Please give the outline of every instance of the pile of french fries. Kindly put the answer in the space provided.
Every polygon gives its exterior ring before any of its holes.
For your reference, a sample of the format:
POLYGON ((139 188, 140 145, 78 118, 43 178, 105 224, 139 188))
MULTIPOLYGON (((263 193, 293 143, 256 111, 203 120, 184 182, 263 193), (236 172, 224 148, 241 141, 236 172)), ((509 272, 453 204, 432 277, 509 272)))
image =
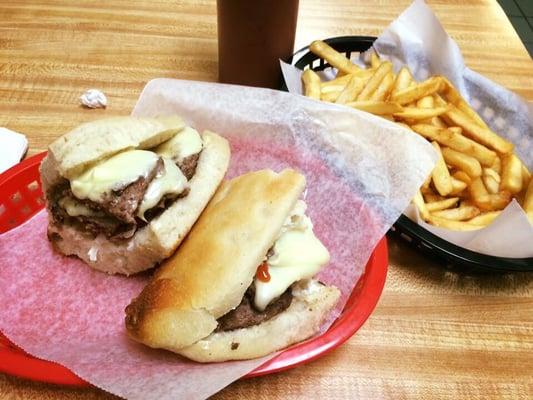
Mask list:
POLYGON ((445 77, 433 76, 422 82, 415 81, 409 69, 404 67, 395 75, 391 63, 380 59, 375 53, 371 54, 370 65, 366 68, 361 68, 323 41, 315 41, 309 46, 312 52, 323 59, 338 71, 334 79, 322 82, 320 76, 311 69, 306 69, 302 76, 305 95, 315 99, 344 105, 375 114, 397 123, 429 140, 439 155, 437 165, 413 199, 423 220, 436 226, 462 231, 479 229, 491 223, 514 197, 518 200, 533 225, 533 180, 527 168, 513 152, 513 144, 492 131, 445 77))

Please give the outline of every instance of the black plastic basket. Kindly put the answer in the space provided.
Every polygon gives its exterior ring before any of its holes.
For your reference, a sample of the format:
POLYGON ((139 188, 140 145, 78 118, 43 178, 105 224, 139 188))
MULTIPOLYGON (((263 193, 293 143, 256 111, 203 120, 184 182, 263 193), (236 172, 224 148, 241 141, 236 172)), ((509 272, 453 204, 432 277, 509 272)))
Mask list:
MULTIPOLYGON (((388 234, 399 236, 412 246, 433 258, 437 258, 447 268, 461 272, 471 273, 484 272, 520 272, 533 271, 533 258, 510 258, 490 256, 465 249, 449 242, 433 234, 404 215, 401 215, 388 234)), ((372 47, 375 37, 361 36, 344 36, 324 40, 329 45, 349 58, 354 53, 364 52, 372 47)), ((293 54, 291 64, 303 70, 308 67, 319 71, 331 66, 309 51, 309 47, 305 47, 293 54)), ((286 83, 282 83, 281 89, 287 91, 286 83)))

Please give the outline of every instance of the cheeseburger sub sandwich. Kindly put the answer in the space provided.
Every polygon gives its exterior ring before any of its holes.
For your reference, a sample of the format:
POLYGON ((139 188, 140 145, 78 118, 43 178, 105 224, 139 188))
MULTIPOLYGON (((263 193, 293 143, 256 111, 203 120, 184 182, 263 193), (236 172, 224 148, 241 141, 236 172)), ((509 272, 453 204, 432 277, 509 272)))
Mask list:
POLYGON ((278 174, 268 169, 243 175, 222 184, 185 240, 175 254, 164 262, 141 293, 126 309, 126 327, 130 338, 154 348, 164 348, 199 362, 213 362, 257 358, 308 338, 317 332, 329 311, 334 307, 340 295, 338 288, 325 285, 311 278, 329 261, 329 252, 314 234, 312 222, 305 214, 306 204, 299 198, 305 187, 305 177, 292 170, 285 170, 278 174))
POLYGON ((207 130, 201 134, 186 125, 177 117, 147 119, 119 117, 85 123, 53 142, 40 167, 42 187, 49 215, 48 238, 56 250, 66 255, 75 255, 95 269, 110 273, 133 274, 150 268, 173 253, 199 216, 223 179, 229 163, 230 152, 227 140, 207 130))

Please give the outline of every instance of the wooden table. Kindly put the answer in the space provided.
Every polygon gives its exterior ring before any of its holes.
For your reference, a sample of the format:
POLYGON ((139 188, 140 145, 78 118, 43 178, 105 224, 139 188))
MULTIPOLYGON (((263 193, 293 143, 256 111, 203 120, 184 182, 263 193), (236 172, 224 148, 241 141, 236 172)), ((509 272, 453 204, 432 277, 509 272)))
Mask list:
MULTIPOLYGON (((533 360, 533 280, 531 275, 522 274, 478 277, 461 276, 445 271, 431 260, 413 252, 402 243, 390 239, 390 275, 376 311, 363 328, 341 348, 310 364, 285 373, 234 383, 217 395, 216 399, 383 398, 480 398, 531 398, 533 394, 532 364, 533 360)), ((74 2, 49 0, 31 1, 0 1, 0 125, 26 133, 30 141, 29 155, 42 151, 50 141, 79 123, 100 117, 129 114, 145 82, 157 76, 214 81, 217 77, 216 9, 214 0, 163 1, 95 0, 74 2), (98 87, 108 95, 109 107, 105 110, 89 110, 79 107, 77 99, 84 89, 98 87)), ((533 63, 505 15, 494 0, 441 0, 429 2, 446 29, 458 43, 469 67, 533 101, 533 63)), ((377 35, 411 2, 407 0, 360 1, 354 0, 301 0, 296 48, 314 39, 343 35, 377 35)), ((113 397, 96 389, 70 389, 26 381, 0 374, 0 397, 32 399, 103 399, 113 397)))

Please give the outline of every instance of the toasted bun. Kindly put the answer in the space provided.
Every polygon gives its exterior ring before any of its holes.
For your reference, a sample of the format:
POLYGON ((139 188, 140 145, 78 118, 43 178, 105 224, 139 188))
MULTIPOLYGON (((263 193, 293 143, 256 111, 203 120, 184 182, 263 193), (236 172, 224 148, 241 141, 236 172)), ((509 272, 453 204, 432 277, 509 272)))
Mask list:
POLYGON ((229 331, 214 333, 190 346, 176 351, 182 355, 197 362, 216 362, 257 358, 271 353, 307 339, 319 331, 321 325, 330 310, 334 307, 340 296, 339 290, 331 286, 325 286, 314 280, 305 280, 297 283, 292 286, 293 299, 289 308, 272 318, 258 325, 229 331))
MULTIPOLYGON (((172 254, 191 228, 222 180, 229 164, 230 152, 228 141, 212 132, 205 131, 202 135, 204 146, 199 158, 195 174, 190 181, 190 191, 188 195, 174 202, 170 207, 144 227, 138 230, 132 238, 118 242, 109 241, 104 235, 99 235, 95 238, 68 225, 54 223, 50 217, 48 232, 57 250, 66 255, 76 255, 93 268, 112 274, 117 273, 129 275, 148 269, 172 254)), ((62 178, 58 173, 60 164, 50 152, 41 165, 41 174, 44 192, 62 178)), ((141 143, 150 143, 149 149, 160 142, 161 137, 169 138, 154 129, 155 138, 146 136, 141 143)), ((122 121, 131 121, 127 117, 122 121)), ((80 140, 76 133, 75 140, 80 140)), ((134 126, 127 124, 133 130, 134 126)), ((87 130, 92 132, 92 128, 87 130)))
POLYGON ((155 348, 163 348, 175 351, 192 344, 212 333, 218 324, 215 320, 240 304, 245 292, 252 282, 256 270, 279 233, 284 221, 294 206, 305 186, 305 177, 292 170, 285 170, 278 174, 268 169, 247 174, 223 183, 177 252, 162 265, 151 282, 126 309, 126 326, 129 334, 133 339, 155 348))

